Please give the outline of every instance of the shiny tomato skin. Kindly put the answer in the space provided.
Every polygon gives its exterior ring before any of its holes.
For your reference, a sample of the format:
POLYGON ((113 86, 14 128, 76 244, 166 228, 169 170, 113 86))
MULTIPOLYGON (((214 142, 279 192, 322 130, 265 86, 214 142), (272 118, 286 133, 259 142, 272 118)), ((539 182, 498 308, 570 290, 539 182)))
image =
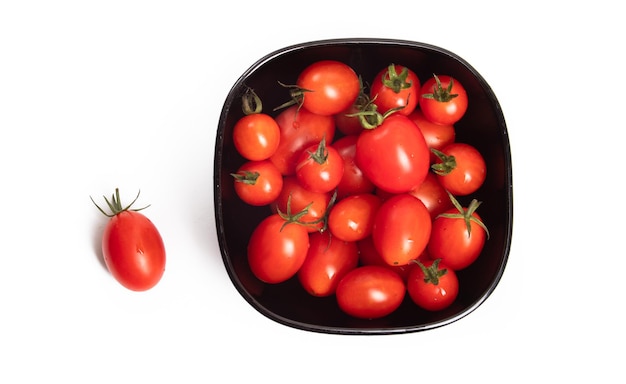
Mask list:
POLYGON ((381 318, 390 314, 400 307, 406 293, 405 283, 399 275, 387 268, 380 266, 371 265, 367 266, 360 266, 348 272, 340 281, 336 290, 336 298, 339 308, 348 315, 358 318, 369 319, 381 318))
POLYGON ((328 143, 332 143, 336 131, 333 117, 316 114, 297 106, 291 106, 278 114, 275 119, 280 128, 280 141, 277 149, 270 159, 277 167, 283 175, 291 175, 295 174, 296 162, 298 157, 303 149, 313 144, 319 143, 324 137, 328 143))
MULTIPOLYGON (((457 142, 448 145, 441 150, 448 157, 454 157, 456 166, 450 172, 444 175, 438 175, 439 182, 443 187, 455 196, 466 196, 472 194, 480 188, 486 179, 486 162, 479 150, 470 144, 457 142)), ((442 161, 438 159, 434 164, 438 164, 442 161)))
MULTIPOLYGON (((412 301, 421 308, 430 311, 439 311, 451 306, 458 296, 459 290, 459 282, 455 271, 449 268, 443 263, 440 262, 436 267, 437 271, 445 271, 442 275, 438 277, 436 283, 427 279, 422 269, 417 265, 409 272, 407 280, 407 292, 412 301)), ((434 260, 420 261, 424 267, 435 269, 433 266, 434 260)))
POLYGON ((430 214, 432 220, 441 213, 454 207, 454 206, 445 188, 441 184, 437 175, 432 172, 429 172, 423 183, 418 187, 410 191, 409 193, 419 199, 426 207, 430 214))
POLYGON ((332 145, 339 153, 343 160, 343 174, 337 188, 337 198, 339 199, 352 194, 369 193, 374 192, 375 186, 364 174, 356 164, 355 159, 358 135, 354 134, 338 138, 332 145))
MULTIPOLYGON (((390 265, 380 256, 373 243, 372 237, 370 236, 356 242, 359 253, 359 265, 374 265, 386 267, 398 274, 405 282, 407 278, 409 271, 414 267, 414 263, 409 263, 405 265, 398 265, 396 266, 390 265)), ((421 255, 419 259, 423 258, 421 255)))
POLYGON ((383 114, 388 111, 395 108, 400 108, 397 113, 408 116, 416 109, 419 101, 419 94, 421 87, 420 80, 416 74, 410 69, 401 65, 393 65, 379 71, 373 80, 370 89, 370 98, 377 107, 378 112, 383 114), (407 85, 400 87, 398 83, 391 87, 384 83, 390 79, 390 72, 393 66, 396 76, 401 74, 403 70, 407 69, 407 75, 403 82, 407 85))
POLYGON ((376 249, 386 263, 395 266, 408 264, 412 260, 417 259, 425 250, 430 237, 432 224, 430 215, 424 204, 419 199, 407 193, 387 197, 378 209, 374 222, 372 233, 372 239, 376 249))
POLYGON ((357 194, 348 196, 336 202, 332 207, 329 213, 328 220, 328 228, 334 237, 346 241, 357 241, 369 236, 373 228, 375 215, 382 202, 381 198, 369 192, 364 194, 357 194))
POLYGON ((437 124, 448 125, 457 123, 466 113, 468 106, 468 95, 463 85, 456 79, 450 76, 444 75, 436 75, 440 82, 440 87, 437 83, 436 77, 434 76, 425 81, 420 91, 420 96, 419 105, 425 117, 430 121, 437 124), (450 95, 458 95, 448 100, 439 100, 435 98, 426 97, 423 95, 431 95, 435 93, 439 90, 447 90, 450 84, 452 81, 452 86, 449 92, 450 95))
POLYGON ((235 191, 241 200, 253 206, 264 206, 274 202, 281 192, 283 184, 283 176, 273 163, 268 160, 260 160, 258 161, 249 161, 240 166, 235 175, 234 182, 235 191))
POLYGON ((314 192, 319 192, 323 193, 333 191, 339 184, 343 175, 344 169, 344 163, 343 159, 337 150, 333 147, 325 144, 325 139, 323 144, 314 144, 303 150, 297 160, 296 165, 296 176, 298 180, 305 188, 314 192))
MULTIPOLYGON (((433 148, 439 150, 456 141, 456 130, 453 124, 435 124, 426 118, 420 108, 417 108, 409 117, 417 126, 422 133, 429 149, 433 148)), ((437 158, 435 154, 431 152, 430 155, 430 159, 431 163, 435 162, 437 158)))
POLYGON ((272 116, 262 113, 253 113, 255 114, 246 115, 239 119, 233 128, 233 139, 234 145, 239 154, 248 160, 263 160, 267 159, 275 153, 278 147, 280 139, 280 129, 278 124, 272 116))
POLYGON ((341 278, 349 271, 357 267, 358 263, 358 250, 354 242, 347 242, 339 239, 331 235, 327 230, 323 232, 314 232, 309 234, 309 249, 305 260, 297 274, 300 283, 307 292, 313 296, 320 297, 325 297, 334 294, 337 286, 341 278))
POLYGON ((364 130, 359 136, 356 146, 355 163, 369 180, 379 188, 389 192, 396 193, 407 192, 422 183, 429 170, 430 162, 430 153, 423 135, 414 123, 405 116, 395 113, 385 118, 382 124, 372 129, 364 130))
POLYGON ((299 74, 296 85, 305 91, 303 92, 302 107, 316 114, 327 116, 331 116, 343 111, 353 104, 359 94, 361 87, 358 75, 351 67, 342 62, 334 60, 320 60, 309 65, 299 74))
MULTIPOLYGON (((464 269, 471 265, 479 256, 483 248, 486 241, 487 235, 484 229, 474 221, 470 221, 471 232, 469 235, 464 218, 449 218, 440 216, 433 221, 431 234, 427 249, 429 257, 434 260, 439 259, 448 267, 456 271, 464 269)), ((455 207, 443 213, 454 214, 460 213, 455 207)), ((479 220, 482 220, 478 213, 474 212, 472 215, 479 220)))
POLYGON ((324 220, 333 195, 329 193, 317 192, 310 191, 300 184, 295 176, 283 176, 283 187, 278 197, 270 206, 275 213, 278 210, 284 213, 288 213, 288 202, 291 214, 297 214, 306 208, 308 212, 299 219, 303 223, 309 223, 306 227, 309 232, 321 230, 324 226, 324 220))
POLYGON ((118 213, 108 221, 102 236, 102 249, 105 263, 108 269, 115 279, 126 288, 135 291, 145 291, 151 289, 160 281, 165 270, 166 262, 166 254, 163 240, 158 230, 151 220, 141 213, 136 211, 127 210, 118 213))
POLYGON ((247 251, 248 262, 252 272, 259 280, 271 284, 281 283, 295 276, 305 259, 309 248, 309 236, 305 227, 296 223, 289 223, 285 225, 286 221, 277 214, 272 214, 260 222, 254 230, 249 240, 247 251))

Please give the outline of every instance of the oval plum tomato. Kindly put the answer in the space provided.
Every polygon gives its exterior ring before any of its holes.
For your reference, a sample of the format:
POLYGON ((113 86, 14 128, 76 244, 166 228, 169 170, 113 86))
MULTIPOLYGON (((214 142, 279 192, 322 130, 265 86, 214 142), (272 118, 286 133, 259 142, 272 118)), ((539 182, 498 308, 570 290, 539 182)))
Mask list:
POLYGON ((138 196, 127 207, 122 207, 118 188, 110 201, 105 197, 107 204, 113 213, 107 213, 96 204, 97 208, 105 215, 110 218, 104 229, 102 237, 102 250, 105 263, 112 276, 123 286, 130 290, 137 291, 145 291, 154 287, 161 279, 164 273, 166 262, 166 254, 163 240, 156 226, 144 215, 138 211, 146 208, 131 209, 138 196))
POLYGON ((327 145, 324 137, 319 143, 310 146, 301 152, 296 164, 296 176, 299 182, 306 188, 315 192, 329 192, 335 189, 341 180, 343 173, 344 162, 341 156, 337 150, 331 146, 327 145))
POLYGON ((299 75, 296 84, 302 92, 301 106, 310 111, 316 114, 328 116, 336 114, 344 110, 354 103, 361 89, 359 77, 353 69, 343 62, 332 60, 322 60, 313 63, 306 67, 299 75))
POLYGON ((305 260, 309 246, 309 237, 306 227, 278 214, 272 214, 261 221, 253 231, 248 243, 247 252, 248 262, 252 272, 258 279, 266 283, 274 284, 283 282, 295 276, 305 260))
MULTIPOLYGON (((418 107, 409 117, 418 127, 422 133, 429 148, 432 149, 440 150, 447 145, 455 142, 456 136, 456 131, 454 125, 450 124, 436 124, 425 118, 422 111, 418 107)), ((435 162, 437 158, 435 154, 431 152, 430 157, 431 163, 435 162)))
POLYGON ((357 241, 369 236, 371 234, 376 213, 381 204, 381 200, 377 195, 365 193, 348 196, 336 202, 331 209, 328 218, 328 228, 333 235, 337 238, 346 241, 357 241))
POLYGON ((337 188, 337 198, 340 199, 348 195, 373 192, 375 188, 374 184, 367 178, 356 164, 355 160, 356 150, 356 144, 358 139, 358 135, 347 135, 336 140, 332 145, 339 153, 343 160, 343 174, 337 188))
MULTIPOLYGON (((385 267, 395 272, 404 280, 405 282, 408 276, 408 272, 416 265, 411 263, 404 265, 393 266, 386 263, 382 258, 376 249, 373 243, 372 237, 370 236, 356 242, 359 254, 359 265, 376 265, 385 267)), ((418 259, 422 259, 421 255, 418 259)))
POLYGON ((261 160, 257 161, 249 161, 240 166, 236 173, 231 174, 234 179, 234 188, 237 195, 246 203, 255 206, 263 206, 272 203, 279 195, 282 189, 283 183, 283 176, 273 163, 268 160, 261 160))
POLYGON ((323 138, 330 143, 334 140, 335 130, 334 120, 332 116, 324 116, 313 113, 303 108, 294 105, 284 110, 277 115, 275 119, 280 128, 280 141, 277 149, 270 159, 277 167, 283 175, 291 175, 295 174, 296 161, 302 150, 309 146, 320 142, 323 138))
POLYGON ((267 159, 275 153, 279 145, 280 135, 280 128, 274 118, 269 115, 262 113, 254 113, 249 115, 244 116, 237 121, 233 128, 233 137, 234 145, 239 154, 248 160, 263 160, 267 159))
POLYGON ((343 241, 335 237, 331 236, 329 232, 314 232, 309 234, 309 249, 305 260, 297 274, 299 281, 305 290, 310 294, 317 297, 325 297, 334 294, 337 286, 341 278, 349 271, 357 267, 358 263, 358 250, 355 243, 343 241))
POLYGON ((486 179, 486 163, 481 153, 472 145, 465 143, 452 143, 443 148, 441 151, 433 150, 437 157, 436 162, 431 167, 438 177, 439 181, 444 188, 455 196, 465 196, 471 194, 479 189, 486 179))
POLYGON ((476 199, 472 200, 467 208, 462 207, 460 203, 451 195, 450 197, 456 207, 441 214, 433 221, 430 239, 427 248, 428 255, 432 260, 439 259, 453 270, 461 270, 472 264, 479 256, 489 235, 487 228, 476 211, 480 204, 476 199))
POLYGON ((456 300, 459 290, 459 282, 455 271, 449 268, 438 259, 436 260, 420 261, 416 262, 416 267, 411 269, 407 281, 407 291, 410 297, 415 304, 424 309, 430 311, 439 311, 448 307, 456 300))
POLYGON ((454 207, 445 188, 441 184, 437 176, 433 172, 429 172, 423 183, 418 187, 408 192, 419 199, 425 205, 431 216, 432 220, 438 215, 443 212, 454 207))
POLYGON ((371 129, 364 130, 359 136, 356 149, 355 162, 369 180, 379 188, 389 192, 396 193, 407 192, 422 183, 429 170, 430 164, 430 154, 423 135, 413 122, 403 115, 394 113, 384 118, 381 124, 371 129))
POLYGON ((305 188, 300 184, 295 176, 283 176, 283 187, 278 197, 271 205, 272 209, 276 212, 278 211, 290 214, 298 214, 306 209, 306 211, 298 220, 305 225, 309 232, 312 232, 324 229, 326 226, 327 213, 332 201, 332 197, 330 193, 314 192, 305 188))
POLYGON ((468 97, 465 89, 459 81, 450 76, 444 75, 433 75, 433 77, 425 81, 420 91, 421 95, 419 103, 424 116, 433 123, 445 125, 454 124, 460 120, 464 115, 468 107, 468 97))
POLYGON ((378 209, 374 221, 372 236, 375 248, 388 265, 405 265, 420 256, 426 248, 431 232, 431 217, 425 205, 418 199, 407 193, 393 196, 385 200, 378 209))
POLYGON ((406 293, 406 287, 404 282, 398 274, 385 267, 371 265, 367 266, 360 266, 348 272, 340 281, 336 290, 336 298, 339 308, 348 315, 358 318, 369 319, 381 318, 390 314, 400 307, 406 293))
POLYGON ((374 104, 378 107, 378 111, 383 114, 392 109, 399 108, 397 112, 403 115, 410 115, 415 109, 418 104, 421 85, 418 76, 411 70, 405 66, 391 64, 386 68, 381 70, 373 80, 370 89, 370 98, 374 104))

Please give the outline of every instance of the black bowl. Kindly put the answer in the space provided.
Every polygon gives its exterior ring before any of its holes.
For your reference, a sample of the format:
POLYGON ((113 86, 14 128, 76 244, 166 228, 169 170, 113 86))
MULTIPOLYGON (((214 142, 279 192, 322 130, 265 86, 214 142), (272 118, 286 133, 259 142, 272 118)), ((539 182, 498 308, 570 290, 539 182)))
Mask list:
POLYGON ((253 64, 236 82, 227 96, 220 116, 215 147, 214 172, 214 197, 217 234, 224 264, 231 280, 244 299, 260 313, 282 324, 303 330, 334 334, 396 334, 428 330, 454 322, 469 314, 485 301, 499 283, 506 265, 511 243, 513 210, 511 157, 507 130, 502 110, 491 88, 479 73, 463 59, 443 48, 411 41, 362 38, 316 41, 290 46, 271 53, 253 64), (252 230, 268 213, 269 207, 253 207, 241 202, 234 192, 231 174, 245 161, 235 149, 231 136, 234 124, 242 116, 241 97, 247 87, 253 88, 263 101, 264 112, 285 102, 285 91, 277 82, 292 79, 293 85, 299 72, 308 65, 320 59, 340 60, 351 66, 365 79, 371 79, 381 69, 394 62, 413 69, 421 79, 426 79, 434 73, 452 75, 465 85, 470 103, 465 116, 455 126, 457 130, 456 141, 472 144, 480 150, 487 163, 487 178, 481 189, 470 196, 483 202, 479 210, 482 218, 490 230, 490 236, 480 257, 470 267, 457 272, 461 286, 459 296, 452 306, 440 312, 421 311, 406 295, 405 301, 397 311, 384 318, 373 320, 356 319, 343 313, 337 306, 334 296, 323 298, 310 296, 300 286, 297 278, 278 284, 265 284, 255 278, 247 265, 246 247, 252 230))

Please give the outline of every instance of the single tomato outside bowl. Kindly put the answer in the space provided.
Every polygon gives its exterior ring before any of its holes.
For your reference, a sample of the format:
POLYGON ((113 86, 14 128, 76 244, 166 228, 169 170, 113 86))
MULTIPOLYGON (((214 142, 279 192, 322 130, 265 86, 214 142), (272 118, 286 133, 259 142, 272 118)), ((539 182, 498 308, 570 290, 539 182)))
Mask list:
MULTIPOLYGON (((221 254, 226 270, 235 288, 252 307, 263 315, 281 324, 306 331, 347 335, 377 335, 409 333, 434 329, 454 322, 470 314, 490 296, 503 276, 511 245, 513 212, 512 175, 510 145, 504 116, 495 94, 482 76, 467 62, 455 54, 439 47, 414 41, 367 38, 347 38, 307 42, 279 49, 261 58, 240 76, 226 97, 219 120, 215 147, 214 170, 214 196, 216 227, 221 254), (265 283, 257 278, 248 264, 247 247, 254 228, 272 212, 270 205, 254 206, 244 203, 235 193, 233 175, 246 161, 236 150, 233 140, 233 129, 237 121, 243 117, 242 97, 248 89, 253 89, 262 102, 263 112, 276 116, 281 110, 273 110, 287 101, 290 95, 284 84, 295 84, 299 73, 318 60, 335 60, 350 65, 364 80, 371 81, 379 71, 393 63, 411 68, 423 83, 435 74, 445 74, 453 77, 465 87, 469 101, 466 113, 454 126, 456 131, 455 141, 471 144, 483 155, 486 166, 486 177, 480 188, 469 196, 458 196, 459 203, 466 207, 473 198, 481 202, 478 212, 490 233, 479 256, 470 266, 456 272, 460 285, 457 299, 447 308, 437 311, 424 310, 414 304, 407 293, 399 308, 388 315, 373 319, 363 319, 349 315, 340 309, 334 295, 319 297, 311 295, 303 289, 296 276, 279 283, 265 283)), ((338 131, 335 140, 342 136, 338 131)))

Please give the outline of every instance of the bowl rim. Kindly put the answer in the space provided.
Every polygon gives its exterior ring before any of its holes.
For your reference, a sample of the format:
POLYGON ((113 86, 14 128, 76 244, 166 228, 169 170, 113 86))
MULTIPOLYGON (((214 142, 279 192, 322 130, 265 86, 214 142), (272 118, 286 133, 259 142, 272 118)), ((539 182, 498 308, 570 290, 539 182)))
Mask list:
POLYGON ((503 277, 509 257, 512 241, 513 215, 513 185, 511 149, 506 122, 499 101, 490 86, 479 72, 464 59, 451 51, 432 44, 403 39, 363 37, 347 37, 315 40, 292 44, 275 50, 265 55, 248 67, 239 77, 228 92, 220 114, 215 145, 214 164, 214 200, 216 233, 223 263, 231 281, 241 296, 257 311, 266 317, 276 322, 293 328, 316 333, 347 335, 384 335, 414 333, 439 328, 457 321, 472 313, 489 298, 503 277), (352 327, 340 327, 311 324, 287 318, 268 309, 250 294, 234 271, 235 269, 226 246, 221 186, 224 133, 224 122, 237 95, 236 91, 240 89, 246 78, 267 63, 286 54, 300 50, 333 45, 358 45, 361 44, 376 44, 429 50, 447 56, 462 65, 476 78, 490 98, 491 102, 496 107, 495 112, 501 132, 501 142, 506 166, 504 171, 505 177, 508 222, 504 235, 504 246, 502 250, 502 259, 494 278, 481 296, 462 311, 443 319, 413 326, 360 328, 352 327))

